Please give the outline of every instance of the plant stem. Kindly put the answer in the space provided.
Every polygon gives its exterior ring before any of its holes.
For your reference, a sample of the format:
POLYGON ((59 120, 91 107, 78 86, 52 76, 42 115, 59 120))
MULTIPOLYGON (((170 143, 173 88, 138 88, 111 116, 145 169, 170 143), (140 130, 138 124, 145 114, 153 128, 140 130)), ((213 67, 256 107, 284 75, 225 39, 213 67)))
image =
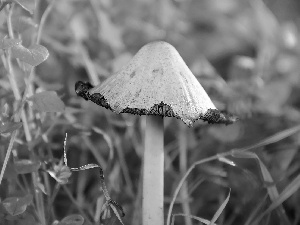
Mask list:
POLYGON ((157 116, 147 116, 146 119, 145 145, 143 175, 143 225, 163 225, 164 223, 163 209, 164 185, 164 151, 163 147, 164 142, 163 129, 163 117, 157 116))
POLYGON ((48 17, 54 5, 55 1, 56 0, 52 0, 51 3, 49 3, 48 7, 47 7, 42 16, 41 19, 37 34, 36 43, 36 44, 40 44, 40 40, 42 35, 42 33, 46 20, 48 17))
POLYGON ((10 156, 14 142, 17 135, 17 130, 12 133, 8 148, 5 157, 1 171, 0 176, 0 184, 1 186, 2 178, 3 180, 5 170, 10 156))
MULTIPOLYGON (((187 128, 185 124, 180 121, 179 122, 179 131, 178 136, 179 144, 179 148, 180 168, 180 173, 182 176, 186 173, 187 167, 187 128)), ((184 214, 191 215, 191 212, 189 204, 188 187, 187 179, 181 189, 182 206, 184 214)), ((185 223, 185 225, 192 225, 191 219, 188 217, 184 217, 185 223)))

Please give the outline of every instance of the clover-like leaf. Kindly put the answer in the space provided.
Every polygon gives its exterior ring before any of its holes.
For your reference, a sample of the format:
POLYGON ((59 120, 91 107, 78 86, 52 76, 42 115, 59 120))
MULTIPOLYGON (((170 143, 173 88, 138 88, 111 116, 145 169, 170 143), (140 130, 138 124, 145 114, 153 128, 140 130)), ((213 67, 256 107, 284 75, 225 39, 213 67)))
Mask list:
POLYGON ((12 56, 15 58, 17 58, 24 62, 29 64, 33 66, 37 66, 48 58, 49 54, 48 50, 44 46, 35 44, 28 48, 27 48, 20 44, 16 45, 14 45, 11 49, 12 56))
POLYGON ((4 50, 20 44, 21 42, 21 40, 19 39, 15 39, 0 37, 0 49, 3 49, 4 50))
POLYGON ((20 122, 8 122, 4 123, 0 123, 0 133, 10 133, 18 129, 22 126, 22 123, 20 122))
POLYGON ((20 5, 20 6, 26 10, 31 14, 33 14, 34 11, 36 7, 36 0, 12 0, 15 2, 20 5))
POLYGON ((52 91, 46 91, 42 92, 35 94, 29 98, 27 99, 32 102, 32 107, 40 112, 63 112, 65 108, 65 106, 61 99, 58 97, 56 92, 52 91))
POLYGON ((6 210, 10 215, 15 216, 21 214, 25 211, 27 207, 32 201, 32 197, 31 195, 27 195, 23 197, 10 197, 5 199, 2 203, 2 204, 6 210))

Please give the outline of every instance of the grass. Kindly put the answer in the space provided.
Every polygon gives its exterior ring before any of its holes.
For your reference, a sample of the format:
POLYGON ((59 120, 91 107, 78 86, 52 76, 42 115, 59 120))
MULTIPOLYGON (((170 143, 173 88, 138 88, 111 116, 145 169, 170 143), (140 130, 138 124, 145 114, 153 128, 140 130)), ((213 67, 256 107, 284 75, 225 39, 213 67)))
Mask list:
MULTIPOLYGON (((270 9, 275 6, 255 2, 248 6, 236 3, 237 11, 227 13, 236 21, 248 21, 249 27, 241 35, 238 22, 234 23, 214 6, 203 3, 175 3, 171 1, 164 1, 163 5, 156 3, 129 2, 128 4, 91 1, 37 1, 35 6, 28 1, 0 2, 1 30, 0 99, 0 224, 99 224, 101 218, 103 224, 120 223, 115 213, 121 215, 121 211, 113 205, 109 209, 98 169, 70 173, 69 169, 92 163, 103 167, 107 192, 112 199, 122 206, 126 215, 120 218, 124 224, 140 225, 142 220, 142 164, 145 123, 143 119, 125 114, 116 115, 75 96, 74 85, 77 80, 83 80, 98 84, 124 65, 139 48, 149 41, 163 39, 175 45, 181 54, 219 108, 223 108, 239 116, 241 120, 233 126, 209 126, 198 121, 193 128, 183 128, 180 120, 167 118, 164 122, 165 148, 164 187, 165 224, 196 224, 200 221, 205 224, 297 224, 299 203, 293 199, 299 194, 299 102, 298 44, 290 39, 298 39, 297 26, 291 21, 288 25, 280 23, 270 9), (275 36, 283 33, 291 37, 277 42, 269 41, 268 19, 276 20, 272 27, 275 36), (205 55, 217 70, 210 71, 201 60, 200 53, 205 55), (64 165, 64 138, 67 131, 68 166, 64 165), (251 7, 260 7, 259 21, 264 20, 264 26, 252 19, 257 15, 251 7), (233 58, 239 59, 241 54, 256 67, 242 64, 243 60, 229 60, 233 58), (212 18, 205 11, 210 12, 212 6, 216 16, 212 18), (157 14, 157 6, 163 13, 166 17, 157 14), (253 26, 257 28, 258 35, 252 31, 253 26), (196 17, 201 14, 206 20, 196 17)), ((297 13, 281 8, 281 13, 298 17, 297 13)))

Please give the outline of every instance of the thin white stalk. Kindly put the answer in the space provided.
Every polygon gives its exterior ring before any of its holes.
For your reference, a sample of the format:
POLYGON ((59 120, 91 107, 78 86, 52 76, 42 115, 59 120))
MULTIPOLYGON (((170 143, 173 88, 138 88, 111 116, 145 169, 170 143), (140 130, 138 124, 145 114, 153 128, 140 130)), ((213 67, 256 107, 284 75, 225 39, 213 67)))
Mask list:
MULTIPOLYGON (((185 124, 180 121, 179 128, 178 138, 179 142, 179 148, 180 168, 180 172, 182 176, 186 173, 187 167, 187 128, 185 124)), ((189 215, 191 215, 191 212, 189 203, 188 188, 188 184, 187 180, 186 180, 181 189, 182 206, 184 214, 189 215)), ((184 217, 185 223, 185 225, 192 225, 192 223, 191 218, 187 217, 184 217)))
POLYGON ((146 119, 145 145, 143 175, 143 225, 164 225, 164 211, 163 207, 164 199, 164 149, 163 120, 163 117, 157 116, 147 116, 146 119))

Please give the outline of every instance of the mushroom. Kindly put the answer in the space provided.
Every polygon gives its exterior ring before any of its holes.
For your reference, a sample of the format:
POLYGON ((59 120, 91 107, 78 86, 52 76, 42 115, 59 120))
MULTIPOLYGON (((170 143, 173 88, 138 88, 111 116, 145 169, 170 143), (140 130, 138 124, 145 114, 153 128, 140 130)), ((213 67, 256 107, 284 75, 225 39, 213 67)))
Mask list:
POLYGON ((234 122, 236 118, 220 112, 215 106, 201 85, 184 62, 182 58, 174 47, 168 43, 162 41, 158 41, 147 44, 141 48, 128 64, 101 84, 95 87, 87 82, 78 81, 75 86, 75 90, 78 96, 82 97, 108 109, 116 113, 128 113, 140 115, 146 115, 145 147, 143 161, 143 225, 163 225, 164 221, 163 210, 164 154, 163 137, 163 117, 174 117, 180 119, 187 125, 191 127, 195 120, 201 119, 210 123, 220 123, 229 124, 234 122))

